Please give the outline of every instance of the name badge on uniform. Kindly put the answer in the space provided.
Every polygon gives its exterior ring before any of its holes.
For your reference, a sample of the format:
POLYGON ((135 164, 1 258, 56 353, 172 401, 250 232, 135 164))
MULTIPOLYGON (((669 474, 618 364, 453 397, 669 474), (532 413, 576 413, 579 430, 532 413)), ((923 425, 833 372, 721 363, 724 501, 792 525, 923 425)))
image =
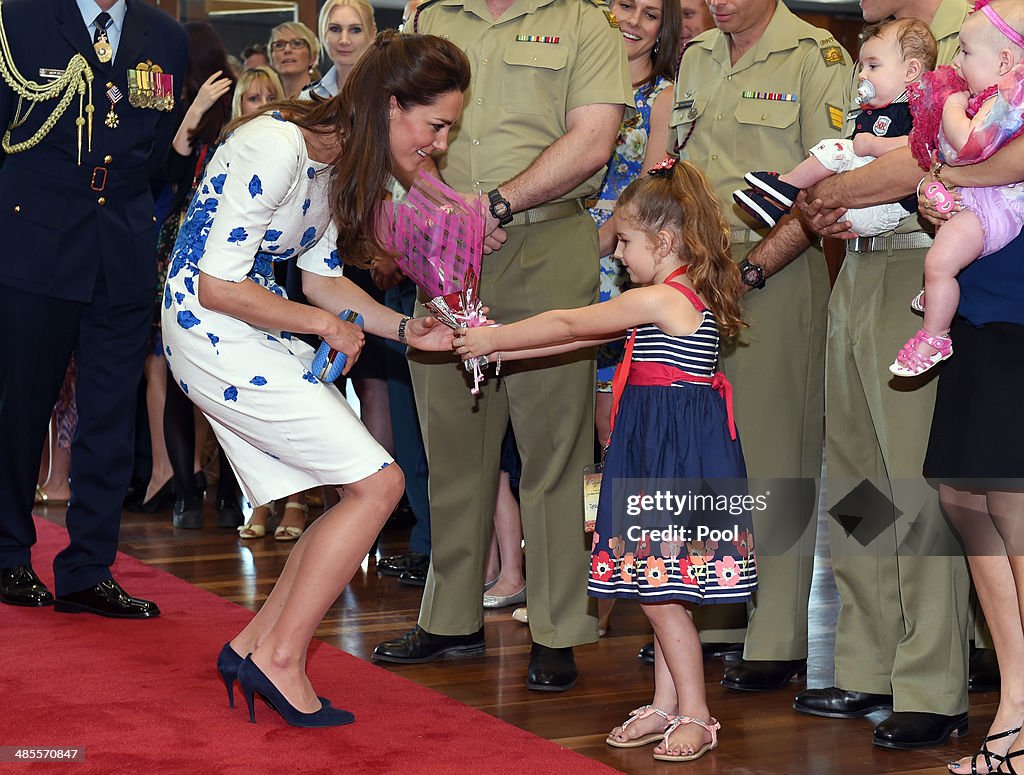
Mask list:
POLYGON ((142 108, 150 108, 162 111, 168 111, 174 108, 173 85, 173 75, 163 72, 162 67, 147 60, 136 65, 136 67, 127 71, 127 78, 129 91, 128 100, 133 107, 142 108))
POLYGON ((694 105, 694 94, 693 90, 687 90, 683 95, 683 99, 676 101, 673 106, 673 110, 690 110, 694 105))
POLYGON ((57 80, 64 76, 66 70, 51 68, 39 68, 39 77, 48 80, 57 80))

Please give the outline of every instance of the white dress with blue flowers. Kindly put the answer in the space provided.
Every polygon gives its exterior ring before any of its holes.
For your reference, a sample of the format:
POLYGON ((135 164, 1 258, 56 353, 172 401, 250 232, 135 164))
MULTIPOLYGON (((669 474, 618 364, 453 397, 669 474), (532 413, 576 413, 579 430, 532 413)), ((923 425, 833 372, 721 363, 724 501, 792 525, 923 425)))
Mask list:
POLYGON ((275 294, 286 295, 273 279, 273 262, 295 255, 301 269, 327 276, 342 275, 328 198, 332 175, 331 166, 310 160, 300 128, 275 114, 256 118, 236 130, 219 148, 207 168, 181 229, 171 259, 161 312, 165 349, 170 368, 184 391, 207 416, 250 502, 258 505, 320 484, 337 485, 361 480, 394 461, 370 435, 335 386, 318 381, 309 370, 314 350, 285 332, 259 328, 245 321, 204 308, 197 295, 201 273, 232 282, 254 282, 275 294))

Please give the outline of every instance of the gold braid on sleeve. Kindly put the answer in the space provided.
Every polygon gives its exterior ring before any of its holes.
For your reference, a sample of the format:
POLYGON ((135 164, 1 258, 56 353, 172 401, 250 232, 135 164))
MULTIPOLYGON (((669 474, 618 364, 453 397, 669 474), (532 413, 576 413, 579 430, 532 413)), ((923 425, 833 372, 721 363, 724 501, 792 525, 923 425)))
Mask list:
POLYGON ((92 85, 94 74, 84 57, 77 53, 70 59, 64 72, 60 77, 45 86, 25 78, 16 68, 3 23, 2 14, 2 0, 0 0, 0 77, 18 96, 18 104, 13 119, 5 131, 0 145, 5 153, 12 154, 27 150, 38 144, 53 128, 77 94, 80 111, 76 120, 78 147, 78 164, 81 165, 83 127, 87 127, 87 148, 91 151, 93 107, 92 98, 92 85), (11 143, 11 131, 25 123, 36 104, 55 99, 59 100, 51 113, 36 132, 26 140, 16 143, 11 143))

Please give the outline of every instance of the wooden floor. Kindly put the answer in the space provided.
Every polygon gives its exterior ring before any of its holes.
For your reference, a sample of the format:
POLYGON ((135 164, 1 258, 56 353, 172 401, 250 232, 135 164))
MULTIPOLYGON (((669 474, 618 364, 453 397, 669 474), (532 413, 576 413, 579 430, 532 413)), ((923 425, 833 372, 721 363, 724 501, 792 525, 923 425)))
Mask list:
MULTIPOLYGON (((941 748, 915 752, 892 752, 870 745, 872 728, 885 714, 854 720, 828 720, 792 712, 792 699, 805 683, 765 695, 728 692, 719 685, 724 663, 715 659, 704 664, 709 707, 722 723, 720 748, 693 764, 661 764, 651 760, 652 747, 622 751, 604 745, 605 734, 632 708, 651 701, 652 669, 635 658, 637 651, 651 637, 640 607, 619 601, 609 633, 597 644, 575 650, 581 677, 573 690, 563 694, 528 692, 524 684, 530 648, 528 628, 511 620, 511 608, 486 614, 486 657, 413 666, 385 666, 389 670, 626 773, 758 774, 861 775, 868 773, 942 773, 947 760, 974 752, 994 713, 997 694, 972 695, 970 735, 941 748)), ((215 528, 208 503, 205 529, 192 531, 172 529, 169 514, 149 516, 124 513, 120 550, 254 611, 265 599, 284 563, 290 546, 267 539, 242 542, 235 532, 215 528)), ((361 658, 369 658, 375 644, 401 634, 415 622, 421 591, 375 573, 374 559, 368 559, 325 618, 317 637, 361 658)), ((817 557, 811 603, 809 686, 826 686, 832 683, 831 660, 838 603, 827 556, 817 557)), ((381 555, 404 551, 405 532, 386 529, 381 538, 381 555)), ((64 509, 38 509, 37 513, 61 525, 64 509)), ((506 770, 511 762, 495 762, 494 772, 506 770)))

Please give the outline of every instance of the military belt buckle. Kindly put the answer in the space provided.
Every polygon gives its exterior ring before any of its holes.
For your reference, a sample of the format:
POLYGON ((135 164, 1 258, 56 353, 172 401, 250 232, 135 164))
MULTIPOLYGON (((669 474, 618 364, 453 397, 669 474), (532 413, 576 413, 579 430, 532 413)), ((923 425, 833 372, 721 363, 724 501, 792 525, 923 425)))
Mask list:
POLYGON ((90 182, 91 189, 96 192, 104 191, 107 180, 107 169, 102 166, 96 166, 93 171, 90 182))

